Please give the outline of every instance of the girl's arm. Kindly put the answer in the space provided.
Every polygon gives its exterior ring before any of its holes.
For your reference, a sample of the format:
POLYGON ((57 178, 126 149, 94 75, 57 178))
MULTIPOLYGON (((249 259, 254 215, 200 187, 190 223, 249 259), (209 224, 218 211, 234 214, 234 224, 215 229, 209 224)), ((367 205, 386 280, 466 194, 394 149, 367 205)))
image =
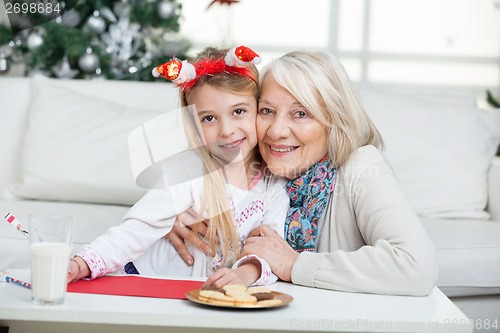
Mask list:
POLYGON ((212 274, 206 281, 204 285, 207 286, 212 286, 220 288, 228 284, 237 284, 247 286, 253 285, 257 279, 261 276, 261 264, 256 260, 249 260, 243 265, 239 267, 234 269, 226 268, 222 268, 212 274))
POLYGON ((190 191, 190 184, 172 187, 165 189, 152 189, 128 211, 120 225, 108 229, 106 233, 100 236, 83 248, 76 256, 82 259, 87 265, 75 266, 76 262, 70 263, 71 271, 69 281, 84 277, 96 278, 119 269, 128 262, 138 257, 158 240, 171 230, 176 215, 180 209, 184 210, 193 204, 190 191), (86 270, 85 266, 90 270, 90 274, 84 274, 86 270), (73 277, 73 272, 80 272, 77 277, 73 277))

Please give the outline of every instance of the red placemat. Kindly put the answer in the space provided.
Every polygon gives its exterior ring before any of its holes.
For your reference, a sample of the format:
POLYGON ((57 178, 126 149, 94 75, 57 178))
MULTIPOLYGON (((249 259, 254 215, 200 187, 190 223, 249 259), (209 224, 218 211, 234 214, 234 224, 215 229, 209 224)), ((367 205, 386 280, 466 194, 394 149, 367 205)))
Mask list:
POLYGON ((179 280, 162 279, 154 278, 149 278, 137 276, 105 276, 94 280, 80 280, 76 282, 68 284, 67 291, 75 293, 104 294, 109 295, 132 296, 180 299, 186 299, 185 295, 188 291, 201 288, 203 281, 179 280))

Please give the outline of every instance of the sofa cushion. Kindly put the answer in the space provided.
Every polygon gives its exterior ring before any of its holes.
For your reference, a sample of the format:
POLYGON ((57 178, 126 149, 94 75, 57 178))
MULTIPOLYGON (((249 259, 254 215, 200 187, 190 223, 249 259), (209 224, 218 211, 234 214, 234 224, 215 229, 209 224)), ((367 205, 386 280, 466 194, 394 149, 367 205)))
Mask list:
POLYGON ((19 198, 132 205, 144 194, 144 190, 136 186, 130 166, 127 142, 128 135, 138 125, 162 113, 161 112, 124 106, 97 98, 91 98, 64 88, 64 83, 36 77, 33 81, 33 93, 27 133, 22 154, 22 182, 9 187, 10 193, 19 198))
POLYGON ((447 296, 463 296, 489 294, 500 294, 500 223, 488 221, 440 219, 422 219, 423 224, 435 247, 439 271, 439 277, 437 285, 447 296))
MULTIPOLYGON (((28 221, 28 215, 36 212, 45 213, 56 212, 72 215, 74 220, 73 245, 73 253, 92 240, 103 233, 110 227, 119 224, 122 220, 129 207, 125 206, 94 204, 75 203, 49 202, 33 200, 0 200, 0 212, 4 215, 9 212, 14 215, 19 222, 27 229, 29 228, 28 221)), ((10 268, 29 269, 30 265, 29 256, 29 243, 27 238, 8 223, 3 220, 0 224, 0 271, 10 268)))
POLYGON ((21 150, 27 123, 29 103, 31 96, 31 85, 29 80, 25 78, 2 78, 0 77, 0 143, 0 156, 4 156, 4 163, 0 163, 0 197, 5 187, 9 184, 20 179, 20 171, 21 158, 19 153, 21 150))
POLYGON ((472 219, 486 220, 489 216, 485 210, 487 202, 487 171, 500 142, 500 111, 477 109, 472 97, 439 93, 400 92, 398 93, 379 88, 360 87, 359 93, 364 106, 383 136, 386 146, 386 156, 394 170, 403 190, 420 216, 431 218, 472 219))

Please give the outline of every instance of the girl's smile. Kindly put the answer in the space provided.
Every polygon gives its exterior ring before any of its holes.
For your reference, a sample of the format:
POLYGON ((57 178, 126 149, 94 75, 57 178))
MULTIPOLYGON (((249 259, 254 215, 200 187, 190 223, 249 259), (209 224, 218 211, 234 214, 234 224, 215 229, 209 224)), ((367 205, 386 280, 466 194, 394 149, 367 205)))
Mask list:
POLYGON ((233 149, 238 147, 243 143, 246 138, 245 138, 229 143, 225 143, 219 144, 219 147, 227 149, 233 149))

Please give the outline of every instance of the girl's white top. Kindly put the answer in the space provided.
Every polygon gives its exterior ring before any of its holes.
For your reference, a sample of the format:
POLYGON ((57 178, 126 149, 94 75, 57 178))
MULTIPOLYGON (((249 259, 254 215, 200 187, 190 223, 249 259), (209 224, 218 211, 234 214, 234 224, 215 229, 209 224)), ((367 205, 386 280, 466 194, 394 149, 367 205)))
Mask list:
MULTIPOLYGON (((186 265, 173 246, 164 236, 171 230, 177 215, 192 207, 196 211, 200 211, 203 188, 203 178, 199 177, 192 180, 184 180, 181 184, 169 185, 164 183, 149 191, 129 210, 121 224, 111 228, 88 245, 84 246, 77 255, 82 257, 91 268, 91 279, 113 272, 121 270, 125 264, 132 261, 141 275, 182 276, 204 277, 208 276, 221 267, 223 259, 220 246, 214 258, 193 247, 187 247, 195 259, 193 267, 186 265)), ((246 191, 227 184, 226 188, 232 208, 240 244, 244 244, 251 230, 263 224, 269 225, 282 236, 287 211, 289 207, 289 198, 285 188, 286 180, 272 175, 262 167, 246 191)), ((266 284, 274 282, 276 278, 271 272, 266 262, 259 258, 252 256, 240 259, 237 263, 228 259, 223 266, 234 268, 246 260, 254 257, 262 263, 262 275, 254 284, 266 284)))

